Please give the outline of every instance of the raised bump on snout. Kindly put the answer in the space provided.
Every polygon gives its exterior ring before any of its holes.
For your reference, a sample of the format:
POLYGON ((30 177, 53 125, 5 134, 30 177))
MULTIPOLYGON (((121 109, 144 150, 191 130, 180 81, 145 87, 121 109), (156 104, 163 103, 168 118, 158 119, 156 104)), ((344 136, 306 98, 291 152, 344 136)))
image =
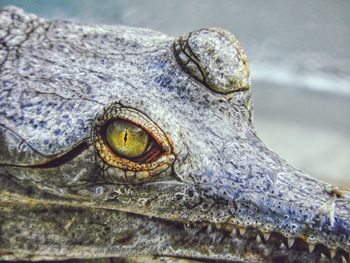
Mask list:
POLYGON ((232 34, 225 30, 220 28, 207 28, 185 34, 179 37, 174 41, 173 46, 175 57, 179 65, 190 75, 216 93, 226 94, 239 91, 247 90, 251 88, 248 60, 237 39, 232 34))

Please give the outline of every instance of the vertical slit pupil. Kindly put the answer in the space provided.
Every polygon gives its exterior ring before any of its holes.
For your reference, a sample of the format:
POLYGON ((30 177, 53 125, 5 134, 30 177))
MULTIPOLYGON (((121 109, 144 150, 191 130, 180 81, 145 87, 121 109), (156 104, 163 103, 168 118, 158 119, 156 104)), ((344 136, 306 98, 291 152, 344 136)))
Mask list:
POLYGON ((126 143, 128 139, 128 134, 127 130, 125 130, 124 139, 124 146, 126 146, 126 143))

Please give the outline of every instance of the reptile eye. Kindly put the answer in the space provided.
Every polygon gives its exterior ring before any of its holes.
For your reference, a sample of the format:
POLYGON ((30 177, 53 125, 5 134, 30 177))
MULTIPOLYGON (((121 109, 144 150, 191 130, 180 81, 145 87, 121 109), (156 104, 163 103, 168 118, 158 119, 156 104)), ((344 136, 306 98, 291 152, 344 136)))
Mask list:
POLYGON ((146 151, 150 141, 148 134, 141 128, 127 121, 119 119, 111 122, 107 127, 105 137, 106 135, 106 140, 111 149, 121 156, 128 158, 135 158, 143 155, 146 151))
POLYGON ((171 172, 171 165, 175 159, 170 140, 160 128, 148 117, 135 109, 122 106, 119 104, 115 103, 104 109, 102 114, 98 115, 95 120, 92 137, 97 155, 96 159, 103 176, 108 180, 114 182, 119 182, 134 183, 146 181, 156 177, 169 175, 171 172))

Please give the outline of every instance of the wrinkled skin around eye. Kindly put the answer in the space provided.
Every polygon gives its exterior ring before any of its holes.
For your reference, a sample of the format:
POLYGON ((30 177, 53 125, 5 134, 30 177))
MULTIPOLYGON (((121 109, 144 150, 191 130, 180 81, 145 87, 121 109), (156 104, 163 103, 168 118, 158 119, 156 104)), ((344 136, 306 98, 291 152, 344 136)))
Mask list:
POLYGON ((106 139, 109 145, 113 151, 122 156, 128 158, 134 158, 138 157, 142 155, 146 152, 150 140, 148 134, 144 130, 137 126, 127 121, 123 120, 116 120, 109 124, 106 130, 106 139))

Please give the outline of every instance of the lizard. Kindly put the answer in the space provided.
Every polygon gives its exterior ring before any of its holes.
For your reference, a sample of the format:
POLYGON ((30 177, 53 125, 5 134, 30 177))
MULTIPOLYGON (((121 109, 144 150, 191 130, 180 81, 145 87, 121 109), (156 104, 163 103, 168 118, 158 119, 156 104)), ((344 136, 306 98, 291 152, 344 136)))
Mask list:
POLYGON ((117 262, 349 262, 350 242, 350 192, 317 179, 293 167, 265 145, 259 138, 254 128, 252 92, 248 59, 236 37, 224 29, 212 27, 196 30, 174 38, 149 29, 107 25, 93 25, 40 18, 17 7, 10 6, 1 9, 0 17, 0 260, 64 260, 73 259, 99 261, 108 258, 117 262))

